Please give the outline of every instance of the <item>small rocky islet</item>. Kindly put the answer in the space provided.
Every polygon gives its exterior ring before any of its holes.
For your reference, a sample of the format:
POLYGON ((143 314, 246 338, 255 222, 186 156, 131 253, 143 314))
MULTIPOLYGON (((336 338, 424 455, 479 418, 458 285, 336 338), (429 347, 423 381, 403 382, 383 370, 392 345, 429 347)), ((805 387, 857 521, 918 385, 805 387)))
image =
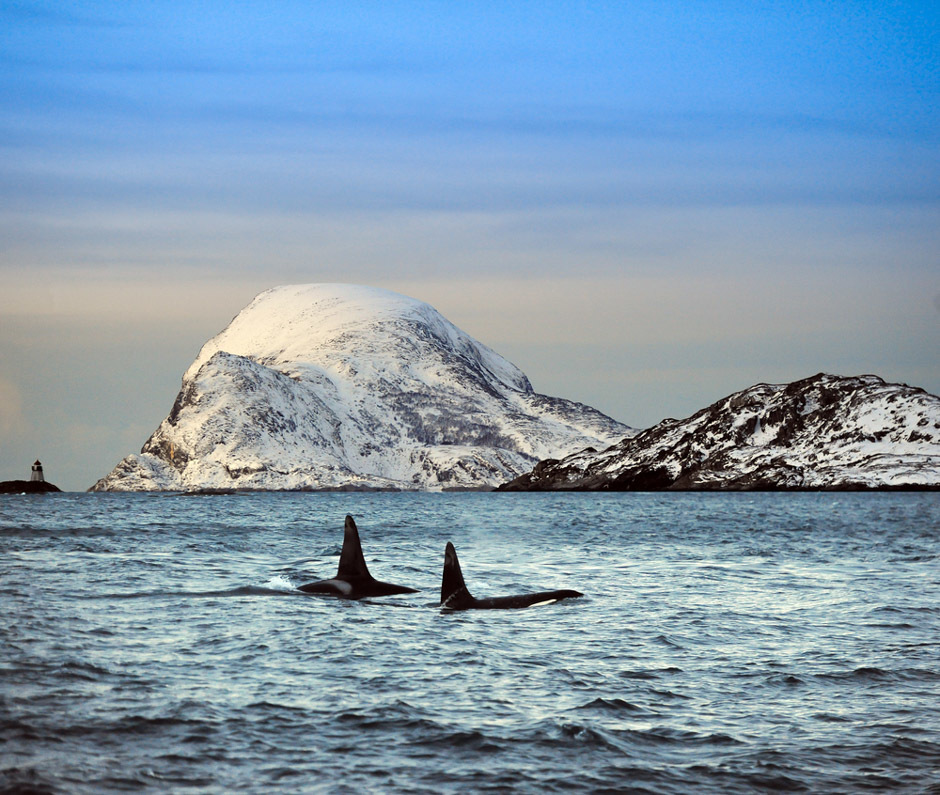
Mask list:
POLYGON ((41 462, 37 460, 32 464, 30 480, 10 480, 0 482, 0 494, 38 494, 58 492, 62 490, 45 480, 43 469, 41 462))

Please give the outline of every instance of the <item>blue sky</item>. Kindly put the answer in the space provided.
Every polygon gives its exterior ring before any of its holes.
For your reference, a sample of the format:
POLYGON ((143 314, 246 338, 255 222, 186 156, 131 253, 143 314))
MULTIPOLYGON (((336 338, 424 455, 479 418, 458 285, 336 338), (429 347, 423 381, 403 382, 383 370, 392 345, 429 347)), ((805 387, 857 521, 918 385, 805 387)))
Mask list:
POLYGON ((261 289, 289 282, 350 281, 387 287, 418 297, 523 368, 539 391, 581 400, 635 426, 683 415, 758 381, 788 381, 818 372, 873 373, 940 392, 940 47, 935 3, 667 2, 81 3, 6 2, 0 9, 0 344, 0 479, 24 476, 33 457, 43 458, 50 479, 69 489, 85 488, 140 445, 168 412, 183 373, 200 347, 261 289))

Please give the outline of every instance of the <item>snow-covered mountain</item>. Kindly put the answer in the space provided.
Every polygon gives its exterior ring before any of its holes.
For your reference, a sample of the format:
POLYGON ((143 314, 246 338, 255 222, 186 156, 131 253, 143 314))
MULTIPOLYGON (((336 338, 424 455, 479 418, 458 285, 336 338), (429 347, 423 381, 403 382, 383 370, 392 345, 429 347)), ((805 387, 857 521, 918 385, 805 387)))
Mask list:
POLYGON ((784 385, 760 384, 725 398, 684 420, 668 419, 601 452, 585 450, 562 459, 541 461, 534 470, 500 487, 505 490, 798 489, 940 488, 940 398, 913 387, 887 383, 875 376, 844 377, 822 374, 784 385))
POLYGON ((587 406, 535 393, 525 375, 512 364, 453 325, 426 303, 381 289, 339 284, 281 286, 260 294, 219 334, 207 342, 184 375, 180 392, 170 413, 136 455, 125 457, 93 490, 140 490, 378 488, 433 489, 491 487, 530 469, 541 458, 568 454, 589 445, 608 445, 636 431, 587 406))

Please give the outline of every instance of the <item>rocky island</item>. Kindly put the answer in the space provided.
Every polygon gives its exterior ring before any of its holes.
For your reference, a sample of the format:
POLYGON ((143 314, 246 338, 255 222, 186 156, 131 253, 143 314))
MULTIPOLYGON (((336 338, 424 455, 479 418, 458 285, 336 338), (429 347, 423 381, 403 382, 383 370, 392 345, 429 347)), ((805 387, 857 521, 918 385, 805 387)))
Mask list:
POLYGON ((760 384, 731 395, 683 420, 667 419, 600 452, 591 447, 566 457, 543 460, 531 471, 499 487, 504 491, 590 490, 779 490, 940 489, 940 397, 906 385, 887 383, 877 376, 843 377, 823 373, 788 384, 760 384))
POLYGON ((61 492, 61 489, 45 480, 42 463, 37 459, 32 466, 30 480, 12 480, 0 482, 0 494, 28 494, 61 492))
POLYGON ((219 334, 207 342, 183 377, 181 389, 170 412, 137 454, 128 456, 91 488, 101 491, 268 489, 406 489, 491 488, 530 469, 539 460, 593 446, 608 446, 636 432, 587 405, 536 393, 525 375, 511 363, 452 324, 426 303, 381 289, 341 284, 278 286, 259 295, 219 334))

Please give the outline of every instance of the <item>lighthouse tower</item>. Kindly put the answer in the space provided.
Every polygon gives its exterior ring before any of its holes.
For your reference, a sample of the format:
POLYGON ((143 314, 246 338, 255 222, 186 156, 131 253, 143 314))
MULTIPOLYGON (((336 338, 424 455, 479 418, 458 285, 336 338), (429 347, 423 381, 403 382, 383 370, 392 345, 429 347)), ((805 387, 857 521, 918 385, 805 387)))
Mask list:
POLYGON ((32 466, 30 481, 35 482, 44 482, 44 476, 41 462, 37 459, 32 466))

